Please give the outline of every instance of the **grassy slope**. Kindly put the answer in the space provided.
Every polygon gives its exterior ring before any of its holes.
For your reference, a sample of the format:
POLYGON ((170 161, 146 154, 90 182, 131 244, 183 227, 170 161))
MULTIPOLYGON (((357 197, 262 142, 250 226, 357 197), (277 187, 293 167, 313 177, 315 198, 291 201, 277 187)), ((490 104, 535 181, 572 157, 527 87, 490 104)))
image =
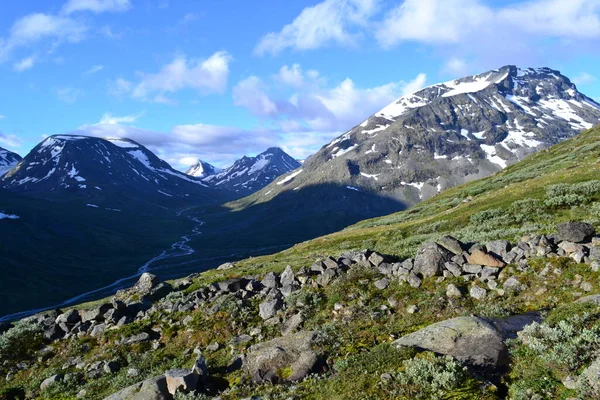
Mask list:
MULTIPOLYGON (((378 378, 383 373, 401 374, 407 367, 404 361, 414 359, 414 354, 395 351, 387 345, 393 339, 437 321, 461 315, 478 315, 496 317, 536 310, 552 310, 560 321, 585 311, 594 315, 588 323, 600 329, 600 313, 597 308, 573 309, 570 305, 577 296, 572 283, 578 275, 585 281, 594 283, 592 293, 598 293, 597 274, 586 265, 567 259, 532 260, 530 270, 521 272, 509 265, 508 274, 516 276, 528 288, 518 295, 499 296, 490 291, 487 301, 478 302, 467 296, 451 302, 446 300, 445 287, 450 281, 466 292, 471 284, 454 277, 441 284, 427 279, 419 290, 394 282, 384 291, 375 290, 371 282, 378 277, 371 271, 358 270, 326 288, 306 289, 287 300, 286 318, 300 311, 305 315, 304 329, 314 329, 324 333, 323 348, 328 357, 329 372, 293 387, 268 385, 259 387, 243 384, 240 372, 226 372, 232 354, 243 353, 247 345, 234 345, 233 352, 227 344, 232 337, 260 327, 265 340, 280 334, 275 327, 265 327, 257 314, 258 304, 253 299, 246 303, 229 303, 213 316, 203 310, 171 314, 168 319, 156 317, 138 324, 127 325, 99 339, 82 338, 71 342, 65 341, 55 344, 56 356, 17 375, 10 383, 0 383, 0 394, 10 388, 35 392, 42 379, 58 372, 69 357, 82 356, 88 361, 118 359, 125 365, 140 368, 141 376, 134 378, 126 378, 126 367, 119 374, 71 386, 65 384, 43 395, 46 399, 71 398, 83 386, 98 399, 137 380, 162 373, 166 369, 191 365, 194 355, 183 351, 196 346, 204 347, 216 340, 223 345, 221 351, 206 353, 212 379, 233 387, 223 398, 236 400, 256 393, 285 399, 293 394, 307 399, 382 398, 416 398, 416 393, 429 398, 423 391, 427 384, 399 385, 397 380, 385 384, 378 378), (113 340, 151 327, 161 327, 167 334, 163 339, 164 347, 156 351, 145 345, 117 345, 113 340), (397 299, 398 307, 393 310, 383 311, 390 297, 397 299), (562 273, 542 276, 539 272, 548 265, 552 272, 561 269, 562 273), (408 315, 404 309, 417 303, 421 311, 408 315), (341 314, 334 309, 337 302, 352 314, 341 314), (193 321, 185 328, 179 323, 190 315, 193 321), (81 352, 83 343, 92 350, 81 352), (350 320, 343 320, 340 315, 351 315, 350 320)), ((282 269, 289 263, 295 269, 310 265, 317 256, 338 254, 350 249, 370 248, 399 257, 411 255, 424 240, 450 232, 463 240, 484 241, 495 238, 516 239, 524 233, 554 231, 555 223, 570 219, 589 220, 598 227, 600 222, 600 189, 589 194, 574 206, 543 205, 549 199, 547 188, 556 183, 573 184, 597 179, 600 156, 600 128, 594 128, 569 141, 542 152, 491 177, 446 191, 408 211, 362 222, 337 233, 299 244, 288 250, 272 255, 247 259, 238 263, 239 268, 231 271, 206 271, 188 291, 192 291, 207 282, 237 275, 253 274, 282 269), (528 204, 514 202, 524 199, 533 199, 528 204), (482 217, 481 211, 498 210, 482 217)), ((516 344, 511 347, 514 355, 512 372, 503 379, 513 398, 528 398, 527 390, 542 391, 550 398, 573 397, 576 393, 565 389, 559 382, 568 374, 573 375, 590 361, 582 359, 569 369, 516 344)), ((472 376, 466 376, 444 398, 497 398, 494 388, 472 376)))
MULTIPOLYGON (((484 210, 493 209, 509 210, 514 201, 527 198, 544 199, 547 186, 557 183, 575 183, 594 179, 598 179, 600 166, 600 127, 595 127, 568 141, 537 153, 520 162, 490 177, 447 190, 434 197, 419 204, 410 210, 360 222, 339 232, 298 244, 288 250, 272 255, 248 259, 239 263, 244 272, 253 272, 259 264, 261 270, 281 270, 288 264, 310 264, 315 258, 324 254, 339 254, 347 250, 369 248, 387 254, 405 257, 414 254, 418 245, 426 238, 448 233, 454 234, 463 240, 504 238, 514 239, 520 236, 522 224, 517 223, 497 229, 469 228, 471 216, 484 210)), ((543 221, 530 221, 529 230, 551 231, 557 222, 572 219, 588 219, 590 216, 586 208, 556 208, 545 210, 543 221)))

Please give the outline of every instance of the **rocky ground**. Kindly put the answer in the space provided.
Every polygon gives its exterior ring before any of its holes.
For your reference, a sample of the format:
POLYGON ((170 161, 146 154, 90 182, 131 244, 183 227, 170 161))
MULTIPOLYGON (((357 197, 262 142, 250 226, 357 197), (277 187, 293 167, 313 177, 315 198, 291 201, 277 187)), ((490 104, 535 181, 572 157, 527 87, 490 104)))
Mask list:
POLYGON ((0 326, 0 370, 7 378, 0 385, 0 398, 90 399, 259 398, 497 398, 532 399, 600 396, 597 371, 600 367, 600 299, 597 275, 600 265, 600 241, 591 225, 579 221, 559 224, 555 235, 525 235, 517 244, 502 240, 485 243, 464 243, 448 235, 421 245, 415 257, 401 260, 366 250, 347 253, 338 258, 325 257, 308 266, 287 266, 281 274, 270 272, 261 276, 236 276, 237 265, 224 263, 211 283, 198 274, 171 283, 159 282, 156 276, 143 273, 136 285, 104 301, 66 310, 56 310, 0 326))

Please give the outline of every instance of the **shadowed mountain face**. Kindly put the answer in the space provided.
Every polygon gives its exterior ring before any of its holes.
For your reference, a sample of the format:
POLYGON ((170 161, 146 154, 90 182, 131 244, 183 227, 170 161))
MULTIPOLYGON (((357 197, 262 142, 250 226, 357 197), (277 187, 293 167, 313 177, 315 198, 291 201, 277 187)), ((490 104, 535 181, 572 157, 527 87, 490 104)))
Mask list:
POLYGON ((536 151, 567 139, 600 122, 600 105, 578 91, 568 78, 549 68, 527 69, 507 66, 500 69, 428 87, 396 101, 323 147, 303 164, 302 168, 273 183, 249 198, 241 200, 236 206, 271 201, 282 193, 313 185, 332 183, 356 191, 373 192, 394 198, 404 204, 412 205, 430 197, 447 188, 490 175, 536 151))
POLYGON ((22 158, 17 154, 8 150, 4 149, 0 147, 0 176, 1 176, 17 165, 17 164, 22 158))
POLYGON ((278 177, 291 171, 301 166, 299 162, 279 148, 273 147, 260 154, 255 157, 244 157, 238 160, 230 167, 218 173, 203 177, 203 181, 219 188, 227 189, 241 197, 251 194, 261 189, 270 183, 278 177))
POLYGON ((190 203, 214 203, 230 197, 218 190, 213 189, 199 179, 191 177, 171 168, 169 164, 157 157, 142 145, 127 139, 104 139, 81 136, 58 135, 47 138, 37 146, 14 168, 3 177, 1 183, 6 190, 30 196, 58 201, 68 201, 75 200, 87 202, 92 206, 119 207, 137 207, 141 205, 160 207, 190 203))

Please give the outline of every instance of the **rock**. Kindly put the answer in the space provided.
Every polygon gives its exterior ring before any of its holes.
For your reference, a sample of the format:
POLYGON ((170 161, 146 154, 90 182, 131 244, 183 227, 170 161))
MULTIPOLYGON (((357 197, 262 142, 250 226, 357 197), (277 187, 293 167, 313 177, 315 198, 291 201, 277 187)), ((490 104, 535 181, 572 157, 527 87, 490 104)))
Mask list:
POLYGON ((322 274, 317 277, 316 282, 321 286, 326 286, 336 277, 337 273, 335 269, 326 269, 322 274))
POLYGON ((264 383, 268 382, 272 383, 289 382, 301 380, 310 373, 315 371, 319 364, 319 357, 317 353, 313 348, 316 337, 315 332, 301 332, 281 337, 251 346, 248 352, 244 367, 246 372, 252 379, 256 383, 264 383))
POLYGON ((584 261, 585 255, 583 252, 584 251, 578 251, 576 252, 571 254, 568 256, 572 259, 577 263, 581 263, 584 261))
POLYGON ((565 253, 569 254, 581 251, 585 248, 581 245, 573 242, 567 241, 563 241, 557 246, 561 249, 565 251, 565 253))
POLYGON ((218 350, 219 350, 220 346, 218 342, 214 342, 212 343, 206 347, 206 350, 209 352, 214 352, 218 350))
POLYGON ((510 244, 508 241, 504 240, 496 240, 486 244, 486 248, 488 252, 502 258, 510 251, 510 244))
POLYGON ((591 238, 595 234, 595 230, 592 225, 582 222, 571 221, 563 223, 557 225, 558 236, 564 241, 569 241, 577 243, 583 242, 591 238))
POLYGON ((390 281, 388 280, 390 279, 384 278, 374 282, 374 285, 377 289, 382 290, 386 289, 389 285, 390 281))
POLYGON ((59 382, 63 381, 64 377, 65 376, 61 374, 57 374, 45 379, 40 385, 40 390, 44 391, 45 390, 52 385, 59 382))
POLYGON ((217 285, 220 291, 233 293, 242 290, 250 282, 244 278, 233 278, 222 281, 218 282, 217 285))
POLYGON ((119 362, 115 361, 110 361, 105 364, 104 363, 103 369, 106 373, 111 374, 119 371, 121 366, 120 366, 119 362))
POLYGON ((339 266, 336 260, 331 257, 328 257, 323 260, 322 261, 322 262, 326 268, 327 269, 338 269, 339 267, 339 266))
POLYGON ((481 265, 467 263, 462 266, 462 268, 465 273, 472 274, 478 274, 482 272, 483 268, 481 265))
POLYGON ((282 336, 284 336, 288 335, 292 333, 296 330, 303 324, 304 320, 302 313, 299 313, 294 315, 285 321, 282 326, 281 331, 282 336))
POLYGON ((478 367, 491 368, 509 365, 508 351, 503 341, 503 337, 492 324, 482 318, 465 316, 451 319, 430 325, 418 331, 398 339, 393 344, 399 347, 406 346, 428 350, 440 354, 453 356, 459 360, 478 367))
POLYGON ((420 274, 425 277, 428 277, 441 275, 445 262, 450 261, 452 253, 436 243, 432 242, 425 242, 418 250, 414 263, 414 267, 412 271, 416 274, 420 274))
POLYGON ((193 366, 192 371, 196 373, 199 377, 199 381, 203 382, 208 376, 208 368, 206 362, 206 360, 202 354, 199 348, 195 348, 194 352, 197 356, 193 366))
POLYGON ((103 323, 94 326, 91 331, 90 334, 92 337, 96 337, 102 334, 106 329, 106 325, 103 323))
MULTIPOLYGON (((115 295, 115 302, 121 302, 123 303, 153 301, 162 298, 172 291, 172 286, 169 284, 161 283, 157 276, 147 272, 144 272, 139 278, 135 285, 128 289, 119 290, 115 295)), ((113 304, 116 310, 123 311, 124 307, 117 304, 113 304)))
POLYGON ((129 368, 127 371, 127 376, 130 377, 136 377, 140 375, 140 371, 138 369, 134 368, 129 368))
POLYGON ((113 305, 106 303, 98 307, 96 307, 90 310, 80 311, 81 320, 83 323, 88 322, 95 321, 99 322, 104 320, 104 315, 113 305))
POLYGON ((600 305, 600 294, 595 294, 597 295, 591 295, 583 297, 580 298, 575 301, 577 303, 594 303, 598 305, 600 305))
POLYGON ((456 285, 452 284, 448 284, 447 287, 446 291, 446 295, 449 297, 462 297, 462 293, 458 287, 456 285))
POLYGON ((499 268, 491 267, 484 267, 482 271, 481 272, 481 278, 484 279, 492 278, 493 279, 498 276, 500 270, 499 268))
POLYGON ((375 267, 377 267, 384 262, 384 257, 376 252, 374 252, 369 256, 368 261, 375 267))
POLYGON ((79 316, 79 311, 73 309, 61 314, 57 317, 55 322, 60 325, 61 323, 69 325, 73 325, 81 321, 80 314, 79 316))
POLYGON ((582 282, 580 286, 581 290, 582 290, 585 292, 591 292, 593 289, 593 285, 589 282, 585 281, 587 282, 582 282))
POLYGON ((217 267, 217 270, 221 270, 220 271, 224 270, 228 270, 236 268, 236 266, 231 262, 227 262, 223 264, 222 264, 217 267))
POLYGON ((410 314, 414 314, 418 312, 419 310, 419 309, 417 305, 412 305, 408 307, 407 306, 406 312, 410 314))
POLYGON ((416 275, 416 274, 411 271, 408 276, 408 282, 411 287, 416 288, 420 287, 422 283, 422 279, 416 275))
POLYGON ((487 292, 485 289, 475 285, 473 285, 470 290, 469 292, 470 296, 478 300, 482 300, 486 298, 487 294, 487 292))
POLYGON ((544 320, 539 312, 531 312, 524 314, 513 315, 506 317, 492 319, 492 323, 505 338, 517 338, 519 333, 528 325, 534 322, 540 323, 544 320))
POLYGON ((266 320, 276 315, 279 310, 283 309, 283 303, 280 298, 276 298, 271 300, 269 300, 259 304, 259 314, 262 319, 266 320))
POLYGON ((167 387, 168 392, 172 395, 174 395, 179 392, 182 393, 188 393, 196 389, 198 383, 199 377, 195 371, 186 369, 173 369, 166 372, 165 375, 167 387))
POLYGON ((579 380, 588 384, 590 388, 596 392, 600 391, 600 358, 595 359, 586 369, 582 371, 579 380))
POLYGON ((147 341, 151 339, 150 334, 146 332, 141 332, 141 333, 134 335, 124 339, 122 342, 124 344, 132 344, 139 343, 147 341))
POLYGON ((280 276, 280 282, 282 286, 291 286, 296 284, 296 281, 294 273, 291 267, 291 266, 288 265, 280 276))
POLYGON ((265 276, 261 282, 262 285, 267 288, 275 288, 279 287, 279 280, 276 274, 272 272, 268 272, 265 276))
POLYGON ((503 289, 508 293, 518 293, 524 290, 524 286, 520 283, 518 279, 514 277, 510 277, 505 281, 503 285, 503 289))
POLYGON ((468 264, 475 264, 492 267, 504 267, 506 264, 501 260, 489 253, 484 252, 483 250, 477 249, 471 253, 466 256, 468 264))
POLYGON ((435 242, 456 255, 458 255, 462 254, 464 245, 460 241, 455 238, 451 236, 444 236, 435 242))
POLYGON ((103 400, 168 400, 172 399, 167 387, 165 376, 158 376, 160 377, 153 378, 137 383, 107 397, 103 400))
POLYGON ((462 268, 457 264, 453 262, 447 262, 444 264, 444 268, 450 272, 453 276, 457 277, 462 275, 462 268))

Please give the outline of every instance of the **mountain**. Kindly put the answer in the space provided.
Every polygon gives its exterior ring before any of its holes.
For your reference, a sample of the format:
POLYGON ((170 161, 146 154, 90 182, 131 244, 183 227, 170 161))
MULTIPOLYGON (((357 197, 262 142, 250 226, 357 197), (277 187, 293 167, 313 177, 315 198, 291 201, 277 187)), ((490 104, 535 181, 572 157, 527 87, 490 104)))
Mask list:
POLYGON ((50 309, 13 324, 0 322, 0 375, 0 393, 7 399, 38 398, 129 398, 137 392, 139 398, 215 398, 375 399, 598 399, 598 384, 600 313, 598 286, 600 203, 598 154, 600 126, 534 155, 491 176, 447 190, 407 211, 361 222, 340 232, 301 243, 279 253, 227 263, 215 270, 203 271, 200 263, 192 275, 166 282, 164 277, 145 273, 115 294, 98 301, 50 309))
POLYGON ((203 181, 209 183, 214 186, 227 189, 240 195, 245 196, 260 190, 278 177, 295 169, 301 166, 301 164, 279 148, 273 147, 254 157, 244 157, 238 160, 230 167, 218 173, 204 177, 203 181))
POLYGON ((14 167, 22 159, 19 155, 15 153, 0 147, 0 176, 1 176, 14 167))
POLYGON ((151 205, 178 204, 192 201, 196 203, 214 203, 226 198, 221 191, 210 188, 208 184, 175 170, 167 163, 160 159, 145 147, 129 139, 104 139, 92 137, 68 135, 56 135, 46 139, 39 144, 13 169, 2 178, 1 184, 6 190, 35 197, 56 200, 81 200, 91 205, 136 206, 143 203, 151 205))
POLYGON ((222 169, 216 167, 211 164, 201 160, 199 160, 196 164, 190 167, 186 173, 187 175, 199 178, 204 178, 208 176, 213 175, 220 173, 222 169))
POLYGON ((514 66, 505 67, 485 73, 431 86, 397 100, 328 144, 303 164, 302 169, 271 185, 256 196, 265 202, 284 192, 325 182, 343 185, 348 189, 373 192, 396 199, 406 205, 413 205, 436 194, 442 190, 475 179, 490 175, 536 151, 567 139, 600 122, 600 104, 580 93, 568 78, 549 68, 521 69, 514 66))

